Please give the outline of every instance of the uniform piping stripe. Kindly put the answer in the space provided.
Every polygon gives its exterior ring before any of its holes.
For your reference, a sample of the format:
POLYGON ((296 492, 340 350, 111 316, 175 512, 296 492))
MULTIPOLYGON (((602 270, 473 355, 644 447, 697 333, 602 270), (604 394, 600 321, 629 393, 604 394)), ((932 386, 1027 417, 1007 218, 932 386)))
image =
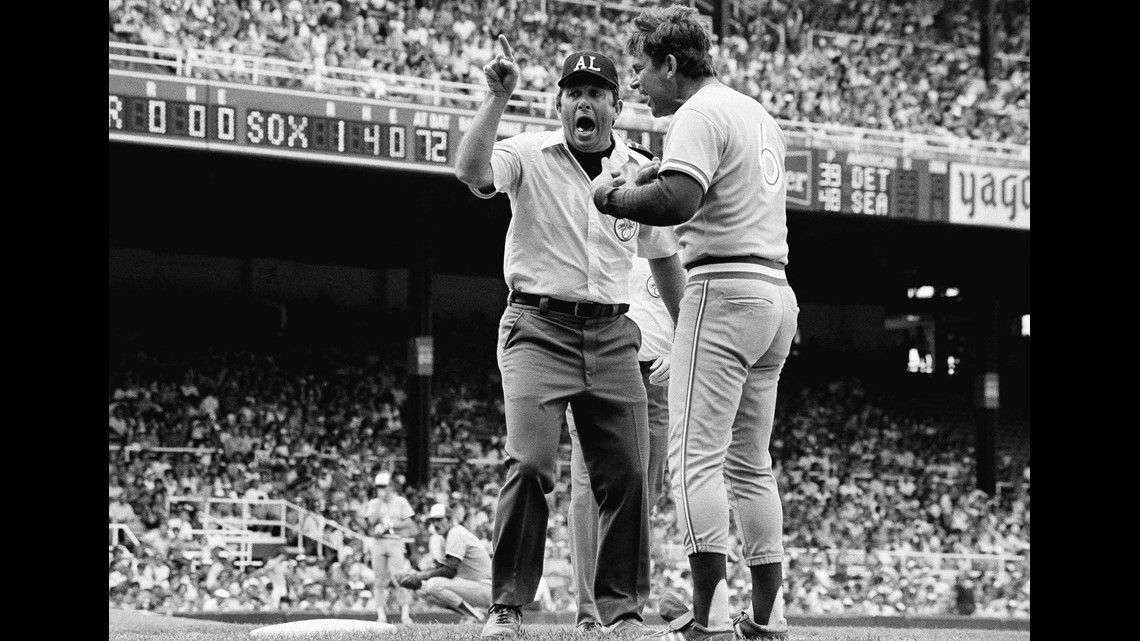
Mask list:
POLYGON ((676 159, 670 159, 662 164, 658 172, 659 174, 667 170, 678 171, 692 177, 699 182, 704 192, 707 192, 709 188, 709 179, 704 172, 692 164, 676 159))
POLYGON ((705 308, 709 284, 707 280, 701 284, 701 293, 695 323, 695 328, 690 356, 690 362, 687 374, 687 385, 683 416, 681 466, 681 499, 683 503, 688 537, 696 549, 695 529, 692 521, 688 498, 687 483, 688 476, 687 471, 688 438, 691 414, 691 403, 696 364, 697 348, 699 344, 703 315, 705 308))
POLYGON ((687 273, 690 277, 700 275, 726 272, 730 272, 760 274, 779 279, 786 280, 786 274, 784 270, 778 269, 763 265, 750 263, 715 263, 698 266, 688 269, 687 273))
POLYGON ((749 279, 765 281, 780 286, 786 286, 790 283, 785 279, 772 277, 766 274, 739 272, 713 272, 709 273, 696 275, 689 277, 688 282, 696 282, 707 281, 719 278, 730 279, 749 279))

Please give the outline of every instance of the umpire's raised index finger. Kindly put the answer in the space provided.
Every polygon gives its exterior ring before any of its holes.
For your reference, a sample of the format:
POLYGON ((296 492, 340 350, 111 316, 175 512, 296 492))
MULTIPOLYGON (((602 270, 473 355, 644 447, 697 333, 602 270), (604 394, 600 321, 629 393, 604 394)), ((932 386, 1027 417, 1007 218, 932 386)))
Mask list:
POLYGON ((500 34, 498 38, 500 44, 504 54, 505 58, 513 61, 513 51, 511 46, 507 40, 506 35, 500 34))

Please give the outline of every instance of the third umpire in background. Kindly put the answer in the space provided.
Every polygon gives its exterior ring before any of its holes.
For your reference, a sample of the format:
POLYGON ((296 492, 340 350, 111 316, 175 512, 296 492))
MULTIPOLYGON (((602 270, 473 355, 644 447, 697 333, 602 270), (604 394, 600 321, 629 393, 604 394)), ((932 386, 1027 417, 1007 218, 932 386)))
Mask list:
POLYGON ((596 206, 609 215, 650 225, 675 226, 688 276, 671 357, 669 467, 693 582, 693 611, 670 622, 670 629, 684 639, 730 639, 786 638, 782 588, 782 509, 769 451, 779 378, 797 328, 798 302, 784 272, 788 258, 784 135, 774 119, 757 101, 718 82, 710 54, 711 40, 694 8, 677 5, 645 10, 635 18, 627 45, 637 76, 630 87, 645 94, 654 117, 674 114, 666 133, 658 179, 642 186, 622 187, 623 180, 595 179, 592 192, 596 206), (735 513, 745 563, 750 567, 753 610, 729 619, 726 578, 730 509, 735 513))

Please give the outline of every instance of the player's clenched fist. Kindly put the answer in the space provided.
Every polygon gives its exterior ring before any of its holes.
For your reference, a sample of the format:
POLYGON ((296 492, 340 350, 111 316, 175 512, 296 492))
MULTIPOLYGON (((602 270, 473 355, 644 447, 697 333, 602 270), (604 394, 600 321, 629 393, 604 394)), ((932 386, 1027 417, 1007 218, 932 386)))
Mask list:
POLYGON ((493 95, 500 97, 509 97, 516 87, 519 76, 519 68, 514 61, 512 48, 504 35, 500 35, 498 40, 503 52, 496 55, 495 59, 483 66, 483 72, 490 91, 493 95))

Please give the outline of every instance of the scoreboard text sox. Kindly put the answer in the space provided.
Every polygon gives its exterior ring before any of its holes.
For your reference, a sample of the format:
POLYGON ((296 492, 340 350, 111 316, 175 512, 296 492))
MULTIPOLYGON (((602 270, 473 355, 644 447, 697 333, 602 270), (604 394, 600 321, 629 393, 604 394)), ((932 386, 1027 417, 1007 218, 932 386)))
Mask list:
POLYGON ((154 99, 112 96, 109 101, 109 126, 111 130, 149 134, 208 142, 235 143, 302 152, 330 152, 399 161, 412 161, 442 165, 450 163, 449 114, 416 114, 411 127, 397 124, 396 109, 389 110, 387 123, 321 117, 261 109, 248 109, 241 117, 236 107, 222 106, 154 99))
MULTIPOLYGON (((116 140, 329 161, 451 174, 458 141, 473 121, 473 110, 381 101, 298 91, 111 70, 109 98, 109 139, 116 140)), ((912 157, 790 145, 785 158, 789 207, 803 210, 1029 228, 1029 171, 960 164, 954 172, 947 161, 912 157)), ((501 123, 500 138, 521 132, 558 128, 558 120, 508 114, 501 123)), ((646 145, 660 155, 663 131, 618 127, 618 134, 646 145)))

